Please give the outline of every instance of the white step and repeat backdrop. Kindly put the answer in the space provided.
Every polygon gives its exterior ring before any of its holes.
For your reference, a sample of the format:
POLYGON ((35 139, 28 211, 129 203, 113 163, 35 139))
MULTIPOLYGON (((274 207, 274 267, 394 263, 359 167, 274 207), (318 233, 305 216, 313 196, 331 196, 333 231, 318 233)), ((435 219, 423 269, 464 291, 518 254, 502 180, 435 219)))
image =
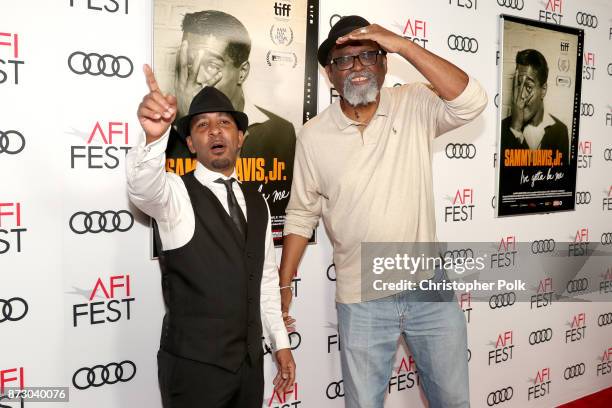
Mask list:
MULTIPOLYGON (((152 12, 150 2, 134 0, 5 0, 0 3, 0 394, 12 387, 69 387, 69 401, 48 406, 97 407, 160 407, 155 360, 163 311, 158 264, 151 259, 148 219, 130 206, 125 193, 125 154, 140 138, 135 110, 146 89, 140 67, 151 60, 152 12)), ((434 158, 436 209, 440 241, 478 242, 588 241, 595 245, 612 245, 612 28, 612 4, 607 0, 381 0, 373 8, 370 0, 321 1, 319 22, 321 38, 341 15, 360 14, 452 61, 480 80, 489 94, 490 104, 476 122, 436 140, 434 158), (503 13, 585 29, 585 40, 577 190, 581 200, 574 212, 500 219, 493 216, 496 133, 498 15, 503 13), (450 36, 462 36, 473 46, 456 48, 450 36), (465 217, 446 216, 454 205, 465 217)), ((493 309, 488 302, 474 302, 466 293, 458 296, 468 322, 472 406, 551 407, 612 386, 612 292, 612 259, 596 276, 576 278, 572 290, 588 284, 610 301, 554 303, 540 307, 529 302, 503 302, 493 309)), ((298 320, 298 332, 290 335, 299 371, 296 383, 287 395, 274 394, 270 380, 275 371, 268 352, 264 407, 343 407, 337 324, 333 299, 335 274, 330 243, 320 227, 317 245, 310 246, 294 281, 296 295, 292 311, 298 320)), ((419 384, 419 374, 407 348, 400 344, 388 389, 386 407, 426 406, 419 384)), ((409 64, 392 54, 387 86, 422 79, 409 64)), ((335 98, 323 75, 319 84, 319 111, 335 98)), ((257 0, 273 17, 275 7, 292 1, 257 0)), ((556 278, 552 270, 541 291, 545 294, 556 278)), ((0 401, 1 406, 16 407, 32 404, 0 401)))

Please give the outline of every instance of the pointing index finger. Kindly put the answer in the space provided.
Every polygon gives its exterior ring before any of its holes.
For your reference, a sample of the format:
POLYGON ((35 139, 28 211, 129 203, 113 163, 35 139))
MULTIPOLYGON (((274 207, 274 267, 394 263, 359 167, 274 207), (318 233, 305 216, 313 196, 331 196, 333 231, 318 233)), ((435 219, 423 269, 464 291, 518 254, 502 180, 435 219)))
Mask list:
POLYGON ((159 92, 159 87, 154 75, 154 74, 151 68, 148 64, 144 64, 144 71, 148 88, 152 92, 159 92))

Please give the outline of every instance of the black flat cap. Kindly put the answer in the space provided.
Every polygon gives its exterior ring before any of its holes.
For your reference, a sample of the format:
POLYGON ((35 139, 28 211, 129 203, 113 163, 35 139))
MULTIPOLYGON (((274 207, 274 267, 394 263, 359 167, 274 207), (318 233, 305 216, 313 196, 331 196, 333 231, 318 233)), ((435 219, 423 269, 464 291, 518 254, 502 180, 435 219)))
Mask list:
POLYGON ((317 54, 317 58, 320 64, 323 66, 327 65, 328 54, 335 44, 337 39, 359 28, 361 28, 371 25, 368 21, 362 17, 353 15, 343 17, 339 20, 334 25, 330 30, 328 37, 319 47, 317 54))
POLYGON ((192 117, 201 113, 218 112, 229 112, 233 117, 239 130, 246 132, 248 125, 248 118, 245 113, 235 110, 231 102, 224 93, 213 87, 206 86, 194 97, 190 105, 188 114, 177 121, 177 130, 182 139, 190 135, 190 126, 192 117))

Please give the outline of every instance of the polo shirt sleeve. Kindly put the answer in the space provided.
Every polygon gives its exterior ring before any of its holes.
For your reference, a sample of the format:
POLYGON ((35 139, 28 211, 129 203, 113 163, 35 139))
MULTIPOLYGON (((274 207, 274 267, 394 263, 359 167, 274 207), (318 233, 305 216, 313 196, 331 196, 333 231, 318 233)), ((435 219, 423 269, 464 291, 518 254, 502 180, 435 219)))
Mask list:
POLYGON ((435 121, 434 125, 436 130, 435 137, 473 121, 485 108, 487 103, 487 95, 483 88, 475 78, 469 77, 468 83, 462 93, 453 100, 444 100, 427 87, 423 87, 422 95, 424 106, 428 106, 432 114, 431 120, 435 121))
POLYGON ((296 144, 292 185, 290 199, 286 209, 286 215, 284 229, 284 235, 295 234, 307 238, 311 237, 321 215, 322 207, 322 198, 313 163, 307 148, 304 144, 302 137, 297 137, 296 144))

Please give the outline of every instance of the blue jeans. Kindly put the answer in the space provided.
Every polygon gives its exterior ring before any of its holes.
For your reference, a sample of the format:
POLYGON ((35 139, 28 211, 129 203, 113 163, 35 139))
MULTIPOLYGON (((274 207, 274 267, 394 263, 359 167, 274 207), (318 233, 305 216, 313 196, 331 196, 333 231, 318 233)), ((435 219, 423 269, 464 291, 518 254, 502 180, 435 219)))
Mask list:
MULTIPOLYGON (((417 291, 404 292, 384 298, 353 304, 337 304, 338 319, 341 348, 341 361, 344 384, 345 403, 347 408, 383 408, 384 398, 392 371, 399 335, 403 336, 413 355, 422 386, 429 403, 429 408, 469 408, 469 378, 467 354, 467 331, 465 318, 452 292, 417 291)), ((447 274, 437 270, 432 280, 439 281, 447 274)))

